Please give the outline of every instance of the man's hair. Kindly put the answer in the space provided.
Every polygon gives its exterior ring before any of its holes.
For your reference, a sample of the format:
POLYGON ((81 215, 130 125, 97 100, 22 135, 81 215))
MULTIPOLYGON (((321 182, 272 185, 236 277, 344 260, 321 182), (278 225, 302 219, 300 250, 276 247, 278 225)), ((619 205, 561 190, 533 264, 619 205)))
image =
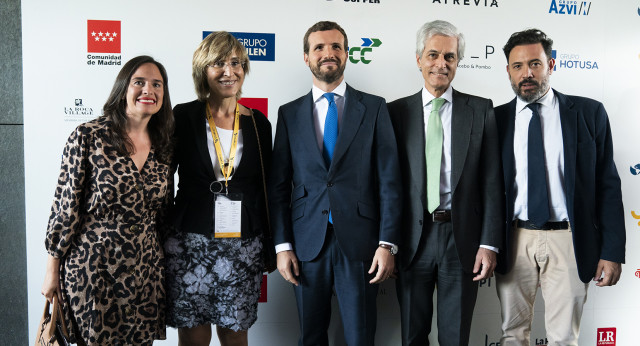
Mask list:
POLYGON ((424 50, 425 42, 433 36, 438 35, 450 37, 455 37, 457 40, 457 57, 458 61, 462 60, 464 56, 465 42, 463 34, 452 24, 446 21, 440 20, 436 20, 434 21, 425 23, 418 31, 416 37, 416 53, 418 56, 422 56, 424 50))
POLYGON ((507 61, 508 63, 510 53, 514 47, 521 45, 535 44, 540 43, 548 59, 550 59, 552 55, 552 50, 553 40, 547 37, 545 33, 538 29, 533 28, 522 31, 513 33, 503 48, 507 61))
POLYGON ((308 29, 304 36, 303 43, 303 50, 305 54, 308 54, 310 49, 308 39, 311 33, 321 31, 338 30, 342 34, 344 38, 343 49, 347 49, 348 45, 348 41, 346 33, 342 27, 336 23, 331 21, 321 21, 316 23, 308 29))

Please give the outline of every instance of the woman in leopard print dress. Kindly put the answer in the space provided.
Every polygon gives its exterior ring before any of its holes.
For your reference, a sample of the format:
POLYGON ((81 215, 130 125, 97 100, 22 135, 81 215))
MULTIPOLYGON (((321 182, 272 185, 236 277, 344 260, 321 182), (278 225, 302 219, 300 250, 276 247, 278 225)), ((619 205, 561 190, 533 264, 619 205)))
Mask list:
POLYGON ((172 198, 172 180, 170 176, 171 137, 173 121, 165 68, 151 57, 139 56, 126 63, 118 75, 101 117, 80 125, 71 134, 66 144, 45 243, 48 254, 47 270, 42 292, 49 300, 57 293, 63 302, 72 337, 81 345, 151 345, 155 339, 165 339, 165 323, 164 256, 160 243, 161 231, 156 227, 165 223, 159 221, 172 198))

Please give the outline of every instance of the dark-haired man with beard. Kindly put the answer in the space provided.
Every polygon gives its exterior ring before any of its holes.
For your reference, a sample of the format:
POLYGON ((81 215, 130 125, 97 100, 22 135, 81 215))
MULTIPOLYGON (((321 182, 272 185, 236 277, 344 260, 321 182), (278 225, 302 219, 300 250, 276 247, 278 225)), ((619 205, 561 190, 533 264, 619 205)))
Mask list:
POLYGON ((579 327, 589 281, 594 280, 597 286, 613 286, 619 281, 625 250, 625 231, 620 181, 613 159, 612 136, 606 111, 601 103, 584 97, 565 95, 549 87, 549 78, 553 71, 555 62, 551 55, 553 41, 540 30, 530 29, 512 35, 503 49, 508 62, 507 70, 512 87, 517 96, 514 100, 495 109, 501 147, 506 196, 506 246, 500 251, 497 270, 497 291, 501 304, 503 333, 500 344, 504 346, 517 345, 529 345, 534 302, 538 286, 542 289, 545 302, 545 323, 549 345, 578 345, 579 327))
POLYGON ((304 60, 314 76, 311 92, 279 108, 269 187, 272 227, 276 246, 278 270, 285 279, 293 284, 298 307, 301 332, 299 345, 328 345, 327 329, 329 325, 332 292, 335 287, 347 345, 373 345, 376 325, 376 299, 378 284, 393 275, 399 235, 401 200, 401 186, 395 138, 384 98, 357 91, 345 83, 343 74, 347 58, 347 35, 337 23, 324 21, 310 27, 304 38, 304 60))

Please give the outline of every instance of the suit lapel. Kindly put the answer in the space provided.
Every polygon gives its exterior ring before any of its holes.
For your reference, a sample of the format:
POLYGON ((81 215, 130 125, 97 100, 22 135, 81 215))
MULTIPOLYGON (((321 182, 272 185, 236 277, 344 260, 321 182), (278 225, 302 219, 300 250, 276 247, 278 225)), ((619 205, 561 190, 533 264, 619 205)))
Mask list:
POLYGON ((451 173, 451 192, 454 193, 461 176, 469 147, 472 126, 474 113, 472 108, 467 103, 469 98, 453 89, 453 95, 452 114, 451 137, 452 172, 451 173))
POLYGON ((573 198, 575 190, 575 176, 576 162, 577 140, 577 112, 572 109, 574 103, 564 95, 554 90, 554 91, 559 103, 559 109, 562 131, 564 155, 564 181, 566 192, 566 196, 567 210, 572 211, 573 209, 573 198))
POLYGON ((420 191, 421 204, 426 205, 426 170, 425 141, 424 107, 422 103, 422 90, 406 99, 407 105, 407 113, 403 118, 403 133, 406 140, 407 161, 415 163, 410 165, 413 186, 420 191))
POLYGON ((339 132, 330 169, 336 165, 344 155, 355 136, 364 118, 365 108, 360 101, 362 96, 359 92, 347 85, 345 96, 345 100, 346 102, 344 106, 342 123, 339 127, 339 132))
POLYGON ((311 91, 304 98, 296 112, 295 116, 292 120, 291 125, 292 123, 291 133, 296 135, 302 141, 303 145, 299 148, 292 148, 292 150, 301 151, 307 151, 306 156, 314 160, 316 164, 326 170, 327 169, 322 156, 322 152, 318 145, 313 114, 313 105, 314 101, 311 91))
POLYGON ((198 155, 204 164, 207 170, 207 174, 212 177, 216 176, 214 175, 213 166, 207 145, 207 136, 211 136, 206 117, 206 103, 198 102, 196 111, 192 115, 190 123, 193 129, 191 133, 195 133, 194 134, 198 155))
MULTIPOLYGON (((513 201, 515 197, 513 193, 513 183, 515 179, 514 142, 515 121, 516 107, 516 99, 514 98, 508 105, 508 109, 506 114, 500 114, 500 119, 498 114, 496 114, 498 126, 504 129, 502 132, 504 135, 502 149, 503 174, 504 174, 506 183, 505 190, 509 205, 513 205, 513 201)), ((512 217, 512 215, 508 215, 508 217, 512 217)))

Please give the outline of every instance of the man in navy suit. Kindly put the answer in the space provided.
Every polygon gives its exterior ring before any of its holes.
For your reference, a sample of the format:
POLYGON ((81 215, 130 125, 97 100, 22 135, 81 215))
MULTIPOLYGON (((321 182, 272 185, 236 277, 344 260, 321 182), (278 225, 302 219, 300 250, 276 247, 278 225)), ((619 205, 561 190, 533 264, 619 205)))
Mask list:
POLYGON ((401 186, 395 138, 384 99, 358 91, 346 84, 343 74, 347 59, 347 37, 343 29, 335 22, 318 22, 307 31, 304 38, 304 60, 313 75, 312 92, 280 107, 274 144, 269 195, 278 269, 282 276, 293 284, 298 307, 301 332, 299 345, 327 345, 332 292, 335 288, 348 345, 373 345, 376 325, 376 299, 378 284, 393 275, 399 235, 401 206, 401 186))
POLYGON ((465 43, 463 34, 449 22, 437 20, 424 24, 418 31, 416 43, 416 64, 424 80, 421 91, 393 102, 388 105, 397 138, 404 191, 403 223, 397 292, 401 309, 402 345, 428 345, 433 313, 433 295, 437 285, 437 302, 438 340, 440 345, 468 345, 472 317, 478 289, 478 281, 491 277, 496 264, 496 252, 502 247, 503 229, 503 192, 499 164, 499 149, 492 100, 459 92, 451 86, 459 61, 463 58, 465 43))
POLYGON ((625 250, 625 231, 620 179, 613 160, 612 136, 606 111, 601 103, 584 97, 565 95, 549 87, 549 78, 554 69, 555 61, 551 56, 553 41, 540 30, 530 29, 512 35, 503 49, 508 62, 507 70, 512 87, 517 96, 514 100, 495 109, 502 152, 502 160, 506 194, 506 245, 500 253, 497 271, 497 291, 501 304, 503 333, 500 345, 529 345, 534 302, 538 286, 542 289, 545 302, 545 322, 549 345, 577 345, 581 315, 587 296, 588 282, 593 279, 598 287, 614 285, 619 281, 625 250))

